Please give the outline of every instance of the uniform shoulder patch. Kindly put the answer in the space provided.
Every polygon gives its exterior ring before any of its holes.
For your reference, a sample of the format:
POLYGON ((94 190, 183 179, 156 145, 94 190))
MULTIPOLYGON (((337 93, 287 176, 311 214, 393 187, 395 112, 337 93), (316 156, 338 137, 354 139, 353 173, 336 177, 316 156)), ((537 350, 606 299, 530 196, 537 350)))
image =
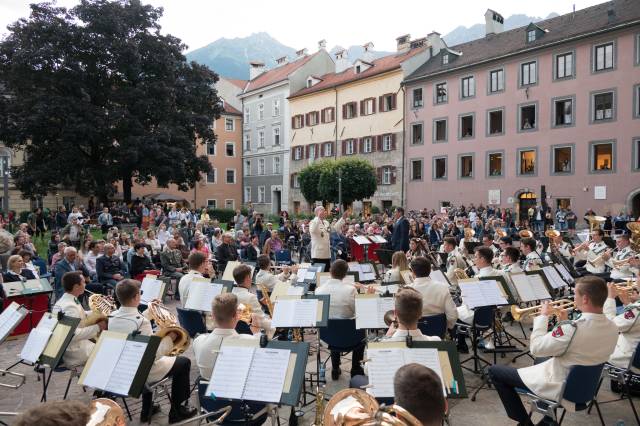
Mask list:
POLYGON ((635 318, 635 313, 634 315, 633 309, 631 309, 624 312, 624 318, 627 319, 631 319, 635 318))
POLYGON ((564 336, 564 333, 561 325, 558 325, 554 330, 552 333, 552 337, 554 337, 556 338, 564 336))

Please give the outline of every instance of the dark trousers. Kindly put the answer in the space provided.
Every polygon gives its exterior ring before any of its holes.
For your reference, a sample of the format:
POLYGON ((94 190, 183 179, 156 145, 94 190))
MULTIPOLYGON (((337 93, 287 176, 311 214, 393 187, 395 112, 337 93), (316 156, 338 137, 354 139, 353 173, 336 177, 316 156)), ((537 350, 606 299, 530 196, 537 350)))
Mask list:
MULTIPOLYGON (((363 370, 361 363, 364 357, 365 344, 362 344, 354 349, 352 352, 352 361, 351 372, 352 376, 356 374, 362 374, 363 370)), ((340 351, 331 350, 331 360, 332 368, 334 371, 340 368, 341 359, 340 356, 340 351)))
POLYGON ((497 391, 500 398, 509 418, 518 422, 525 423, 529 422, 529 416, 524 406, 520 397, 514 389, 519 388, 529 391, 528 387, 524 384, 518 373, 516 368, 500 365, 494 365, 489 368, 489 375, 494 386, 497 391))
MULTIPOLYGON (((189 358, 181 356, 176 357, 176 358, 172 368, 165 377, 172 377, 171 402, 171 409, 175 409, 189 399, 190 393, 190 370, 191 362, 189 358)), ((142 413, 145 414, 150 412, 152 403, 152 391, 144 390, 142 397, 142 413)))

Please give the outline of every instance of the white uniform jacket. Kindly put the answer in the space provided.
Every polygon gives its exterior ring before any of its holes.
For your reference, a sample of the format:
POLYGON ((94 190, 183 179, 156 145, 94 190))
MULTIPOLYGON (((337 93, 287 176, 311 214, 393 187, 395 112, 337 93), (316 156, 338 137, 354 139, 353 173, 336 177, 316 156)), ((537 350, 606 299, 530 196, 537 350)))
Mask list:
MULTIPOLYGON (((320 220, 319 217, 315 217, 309 224, 309 231, 311 238, 311 258, 320 259, 327 259, 331 258, 330 245, 330 234, 332 230, 330 223, 326 220, 320 220)), ((345 220, 341 218, 334 224, 333 229, 339 233, 345 220)))
POLYGON ((331 278, 325 282, 322 286, 318 287, 315 292, 316 295, 330 295, 329 319, 349 319, 355 317, 355 298, 358 290, 352 284, 343 282, 337 279, 331 278))
MULTIPOLYGON (((63 361, 66 367, 70 367, 81 366, 85 364, 94 348, 95 344, 88 339, 96 338, 100 330, 99 325, 92 325, 87 327, 77 327, 71 340, 63 356, 63 361)), ((64 295, 57 301, 52 310, 52 312, 56 313, 61 311, 67 316, 84 320, 91 311, 85 312, 82 306, 76 298, 71 293, 64 293, 64 295)))
POLYGON ((633 278, 633 273, 628 262, 624 264, 619 267, 615 267, 615 262, 619 262, 627 259, 637 254, 632 250, 630 246, 627 246, 619 250, 608 259, 606 263, 611 269, 610 278, 614 280, 619 279, 623 280, 633 278))
POLYGON ((202 334, 196 337, 193 341, 193 348, 195 357, 199 370, 200 375, 207 380, 211 379, 212 372, 221 346, 223 341, 227 342, 233 340, 255 340, 259 345, 259 335, 238 334, 234 329, 227 329, 217 328, 208 334, 202 334))
POLYGON ((272 291, 278 281, 286 282, 291 278, 291 282, 295 282, 296 276, 294 273, 289 276, 285 276, 284 272, 276 275, 267 270, 259 270, 255 278, 256 286, 266 286, 269 291, 272 291))
MULTIPOLYGON (((129 334, 134 331, 139 330, 141 335, 148 336, 153 335, 151 324, 147 316, 148 310, 143 313, 139 312, 136 307, 128 307, 122 306, 110 316, 108 328, 111 331, 129 334)), ((171 369, 175 361, 175 357, 165 356, 173 349, 173 343, 171 338, 166 335, 161 341, 156 353, 155 361, 150 371, 147 381, 149 383, 157 382, 164 378, 171 369)))
POLYGON ((457 285, 457 279, 454 273, 455 269, 459 268, 465 270, 467 266, 459 250, 456 246, 452 251, 448 253, 446 264, 446 275, 452 285, 457 285))
POLYGON ((414 288, 422 295, 423 301, 423 305, 422 316, 435 315, 445 313, 447 321, 447 328, 450 329, 454 326, 458 316, 457 310, 450 293, 448 284, 433 281, 427 277, 418 277, 408 287, 414 288))
POLYGON ((178 285, 178 288, 180 296, 181 306, 184 307, 188 298, 189 290, 193 282, 194 278, 203 278, 203 275, 196 271, 191 270, 181 278, 178 285))
POLYGON ((605 262, 603 261, 600 262, 595 266, 590 263, 603 254, 609 247, 602 241, 598 243, 592 242, 588 246, 589 248, 587 254, 587 262, 585 265, 586 270, 592 274, 603 273, 605 272, 605 262))
POLYGON ((570 367, 576 365, 594 365, 606 362, 613 351, 617 341, 617 327, 603 314, 583 313, 579 319, 571 322, 567 321, 560 324, 551 332, 547 332, 547 328, 549 317, 541 315, 535 318, 533 324, 533 330, 530 337, 530 346, 531 354, 536 357, 552 357, 542 363, 532 366, 518 369, 518 374, 527 387, 535 394, 547 399, 558 400, 564 381, 568 375, 570 367))
POLYGON ((522 269, 526 271, 531 271, 540 269, 542 266, 542 260, 539 255, 535 252, 531 252, 527 254, 523 263, 522 269))
POLYGON ((635 303, 628 305, 623 313, 616 315, 616 306, 615 299, 608 298, 604 305, 604 313, 617 327, 619 333, 614 351, 608 361, 616 367, 627 368, 640 339, 640 303, 635 303))

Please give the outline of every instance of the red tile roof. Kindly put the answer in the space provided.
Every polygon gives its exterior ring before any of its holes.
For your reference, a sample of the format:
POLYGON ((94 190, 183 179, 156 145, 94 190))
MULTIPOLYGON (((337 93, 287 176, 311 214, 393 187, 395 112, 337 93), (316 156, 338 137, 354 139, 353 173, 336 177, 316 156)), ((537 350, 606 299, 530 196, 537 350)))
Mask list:
POLYGON ((242 115, 241 111, 238 110, 229 104, 225 102, 224 107, 224 112, 223 110, 222 114, 227 114, 238 115, 242 116, 242 115))
POLYGON ((241 89, 244 89, 246 85, 247 81, 248 80, 234 79, 223 77, 223 78, 236 86, 241 89))
POLYGON ((305 88, 291 95, 289 99, 324 90, 354 81, 365 79, 386 72, 399 68, 404 61, 424 51, 427 47, 420 47, 402 53, 389 55, 372 61, 372 66, 360 73, 356 75, 353 65, 339 73, 329 73, 319 77, 322 81, 309 88, 305 88))
POLYGON ((250 80, 244 91, 246 93, 283 81, 293 72, 311 60, 319 52, 317 52, 312 55, 309 55, 292 62, 267 71, 261 74, 253 80, 250 80))

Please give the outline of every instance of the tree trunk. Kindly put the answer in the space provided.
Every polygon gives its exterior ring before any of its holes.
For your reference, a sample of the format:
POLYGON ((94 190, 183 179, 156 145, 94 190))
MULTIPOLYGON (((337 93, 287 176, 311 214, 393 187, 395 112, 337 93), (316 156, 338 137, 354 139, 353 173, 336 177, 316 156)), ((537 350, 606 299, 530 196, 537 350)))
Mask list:
POLYGON ((122 180, 123 195, 124 201, 127 204, 131 202, 132 196, 131 192, 132 190, 132 178, 131 173, 125 173, 122 180))

